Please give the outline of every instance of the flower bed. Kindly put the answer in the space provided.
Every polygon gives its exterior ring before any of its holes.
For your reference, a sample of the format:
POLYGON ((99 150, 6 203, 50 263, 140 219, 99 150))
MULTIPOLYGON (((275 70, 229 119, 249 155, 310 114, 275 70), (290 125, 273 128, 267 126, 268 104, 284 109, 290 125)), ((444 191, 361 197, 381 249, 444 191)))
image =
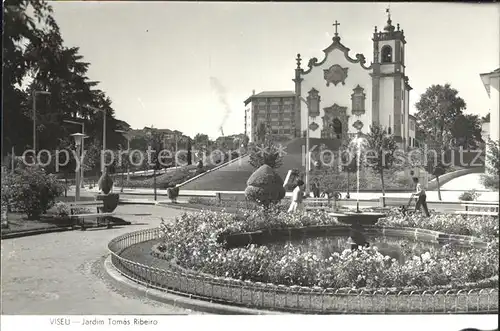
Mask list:
POLYGON ((379 220, 378 225, 383 226, 420 228, 438 231, 453 234, 474 236, 482 238, 498 238, 499 234, 499 224, 498 219, 490 216, 467 216, 467 218, 451 214, 433 214, 429 217, 423 217, 419 214, 408 215, 403 217, 397 210, 392 210, 388 213, 388 217, 379 220))
MULTIPOLYGON (((273 211, 267 213, 257 210, 233 214, 204 211, 190 214, 185 214, 168 224, 162 222, 163 242, 153 247, 153 251, 156 256, 172 261, 181 267, 216 276, 267 283, 306 286, 319 286, 325 288, 434 288, 438 287, 463 288, 473 283, 477 286, 479 281, 484 286, 498 287, 498 247, 498 237, 494 238, 488 237, 489 244, 486 249, 472 248, 465 254, 445 246, 441 249, 417 256, 401 264, 397 261, 382 255, 373 247, 357 251, 346 250, 342 253, 334 253, 327 259, 320 259, 310 252, 302 252, 289 243, 280 254, 264 246, 251 245, 242 248, 224 249, 224 242, 220 238, 224 235, 255 231, 263 229, 280 229, 333 224, 334 220, 323 213, 311 213, 307 216, 273 211)), ((464 228, 472 234, 480 230, 473 221, 471 226, 449 227, 450 233, 463 234, 464 228)), ((445 222, 437 222, 435 226, 422 220, 413 219, 415 223, 424 228, 435 230, 445 226, 445 222)), ((401 227, 408 226, 402 221, 398 224, 392 215, 382 222, 394 222, 392 226, 401 227)), ((495 232, 486 225, 483 229, 488 233, 495 232)))

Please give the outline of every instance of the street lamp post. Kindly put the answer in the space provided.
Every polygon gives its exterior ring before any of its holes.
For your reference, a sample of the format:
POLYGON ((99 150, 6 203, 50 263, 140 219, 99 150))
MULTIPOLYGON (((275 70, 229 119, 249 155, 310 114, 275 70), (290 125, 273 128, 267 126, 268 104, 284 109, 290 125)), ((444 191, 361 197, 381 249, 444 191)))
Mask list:
POLYGON ((97 108, 90 106, 87 105, 86 108, 87 108, 94 111, 95 112, 102 112, 103 114, 103 146, 101 158, 101 170, 103 174, 104 172, 104 158, 106 147, 106 111, 102 109, 97 108))
POLYGON ((33 149, 35 156, 35 160, 36 158, 36 96, 39 94, 46 95, 50 95, 50 92, 46 91, 41 91, 33 90, 32 94, 33 102, 32 100, 33 120, 33 149))
MULTIPOLYGON (((63 122, 67 123, 80 125, 82 126, 82 130, 81 132, 84 136, 85 134, 85 123, 83 122, 79 122, 68 120, 64 120, 63 122)), ((81 183, 81 187, 84 188, 84 168, 82 163, 81 168, 81 177, 80 179, 81 183)), ((82 138, 81 144, 81 148, 83 154, 84 148, 84 140, 82 138)))
POLYGON ((129 183, 130 179, 129 163, 130 161, 130 146, 131 136, 129 131, 121 130, 115 130, 115 132, 122 133, 125 137, 127 140, 127 156, 129 159, 127 163, 127 170, 126 168, 127 174, 127 180, 129 183))
POLYGON ((308 102, 301 96, 299 96, 299 99, 306 104, 307 108, 307 112, 306 131, 306 169, 305 180, 306 190, 305 192, 307 197, 309 196, 310 192, 309 182, 310 162, 310 151, 309 153, 310 145, 309 147, 310 141, 310 131, 309 133, 310 119, 309 117, 310 113, 310 106, 308 102))
MULTIPOLYGON (((82 143, 85 137, 85 135, 81 133, 75 133, 70 136, 73 136, 75 141, 75 145, 77 152, 78 161, 77 166, 78 164, 81 168, 81 160, 82 162, 81 153, 81 149, 82 143)), ((76 182, 75 185, 75 201, 79 201, 80 199, 80 181, 81 171, 79 170, 75 172, 75 178, 76 182)))

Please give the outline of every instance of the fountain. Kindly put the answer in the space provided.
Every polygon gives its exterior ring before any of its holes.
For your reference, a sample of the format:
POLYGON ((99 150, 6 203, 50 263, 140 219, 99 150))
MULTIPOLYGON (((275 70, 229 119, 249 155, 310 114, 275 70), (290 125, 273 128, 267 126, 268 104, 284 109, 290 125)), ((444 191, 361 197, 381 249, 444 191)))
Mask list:
POLYGON ((386 216, 386 215, 382 213, 370 212, 364 212, 360 210, 359 205, 359 186, 361 151, 363 147, 363 143, 366 143, 366 139, 361 136, 361 131, 358 131, 357 137, 351 142, 356 145, 357 159, 357 173, 356 171, 357 178, 356 211, 352 212, 335 213, 331 213, 330 216, 336 217, 339 222, 349 224, 353 226, 371 225, 375 225, 379 219, 386 216))

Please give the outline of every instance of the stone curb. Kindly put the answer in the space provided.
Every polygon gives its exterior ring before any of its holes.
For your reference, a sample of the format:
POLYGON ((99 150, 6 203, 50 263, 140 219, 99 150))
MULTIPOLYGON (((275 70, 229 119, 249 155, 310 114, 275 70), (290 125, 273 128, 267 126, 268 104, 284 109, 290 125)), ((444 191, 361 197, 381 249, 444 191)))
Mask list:
POLYGON ((59 228, 57 227, 51 228, 53 227, 49 228, 44 228, 27 231, 8 233, 2 233, 1 238, 2 240, 6 239, 10 239, 24 237, 30 236, 47 233, 63 232, 67 231, 71 231, 74 230, 70 227, 63 227, 59 228))
POLYGON ((149 299, 174 306, 212 314, 237 315, 283 315, 285 313, 232 306, 195 299, 190 298, 146 287, 131 280, 119 273, 117 269, 113 265, 111 261, 111 256, 109 255, 104 262, 104 269, 118 289, 126 289, 135 292, 138 296, 143 296, 149 299))

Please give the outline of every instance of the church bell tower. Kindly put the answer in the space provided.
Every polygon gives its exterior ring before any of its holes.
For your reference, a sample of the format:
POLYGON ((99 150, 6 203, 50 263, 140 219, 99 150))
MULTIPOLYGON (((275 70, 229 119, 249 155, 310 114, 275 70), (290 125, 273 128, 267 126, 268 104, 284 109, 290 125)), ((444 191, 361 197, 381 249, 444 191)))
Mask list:
POLYGON ((393 27, 389 9, 386 9, 388 19, 383 31, 378 31, 376 25, 373 36, 373 64, 372 83, 373 91, 372 120, 374 124, 379 124, 386 128, 388 133, 394 135, 396 142, 406 145, 406 138, 408 134, 408 93, 410 89, 405 74, 405 62, 404 53, 406 43, 403 29, 401 31, 398 23, 396 27, 393 27))

